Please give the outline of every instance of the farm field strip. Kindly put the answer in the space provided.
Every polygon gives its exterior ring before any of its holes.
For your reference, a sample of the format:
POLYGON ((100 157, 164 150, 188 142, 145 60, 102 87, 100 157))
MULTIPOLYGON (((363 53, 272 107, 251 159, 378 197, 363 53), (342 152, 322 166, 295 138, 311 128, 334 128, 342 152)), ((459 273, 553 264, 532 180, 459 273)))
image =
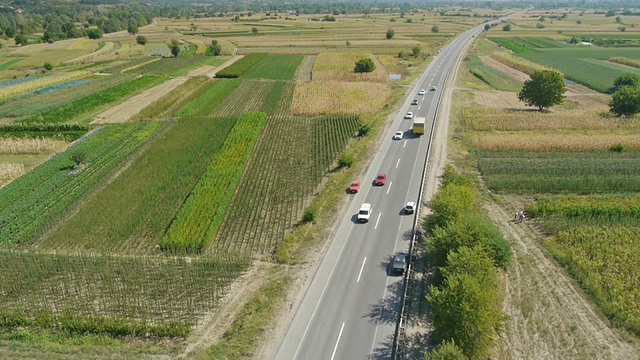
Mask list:
POLYGON ((126 158, 139 149, 145 139, 151 136, 162 126, 158 123, 142 123, 125 126, 105 128, 92 134, 79 143, 0 190, 0 247, 12 247, 18 244, 31 241, 52 225, 57 219, 65 214, 75 203, 89 192, 126 158), (86 168, 74 174, 69 168, 72 160, 67 156, 75 152, 86 153, 86 168))
POLYGON ((78 212, 63 222, 57 229, 49 234, 36 245, 40 248, 54 250, 74 249, 79 250, 99 250, 113 252, 128 252, 133 249, 139 252, 153 252, 189 194, 213 158, 224 142, 227 135, 235 123, 235 119, 215 119, 203 117, 183 117, 156 138, 144 150, 121 174, 84 203, 78 212))
POLYGON ((468 70, 472 74, 478 79, 488 86, 497 90, 517 92, 522 88, 522 83, 512 79, 507 75, 501 72, 483 64, 481 60, 476 55, 469 55, 466 57, 468 70))
POLYGON ((266 101, 269 96, 276 96, 280 94, 272 94, 274 85, 278 82, 272 81, 250 80, 244 80, 233 92, 223 100, 220 104, 210 115, 214 117, 236 117, 248 112, 254 112, 261 111, 264 106, 268 106, 266 101))
POLYGON ((90 73, 86 71, 78 71, 76 72, 64 73, 55 75, 38 77, 35 81, 29 81, 7 86, 0 88, 0 101, 17 95, 29 92, 74 80, 90 76, 90 73))
POLYGON ((236 251, 254 253, 270 253, 291 227, 297 222, 315 190, 349 140, 355 133, 360 121, 357 117, 336 116, 317 117, 269 116, 264 132, 258 141, 243 177, 229 207, 212 248, 212 252, 225 251, 236 251))
POLYGON ((296 83, 292 104, 292 115, 316 116, 325 114, 338 115, 369 114, 373 114, 381 110, 385 105, 391 93, 390 87, 386 84, 371 82, 354 82, 320 81, 312 80, 314 81, 303 83, 296 83))
POLYGON ((181 116, 209 116, 237 87, 241 85, 242 81, 233 79, 228 80, 216 80, 201 96, 186 104, 176 112, 176 115, 181 116))
POLYGON ((266 115, 262 113, 246 113, 239 118, 218 152, 191 192, 168 229, 166 234, 160 243, 161 249, 171 252, 180 252, 199 253, 208 248, 217 233, 221 222, 228 209, 232 197, 240 181, 250 155, 266 121, 266 115))
POLYGON ((0 259, 0 301, 4 305, 0 312, 0 325, 7 328, 30 325, 42 328, 51 328, 71 333, 128 336, 186 337, 203 314, 214 308, 229 286, 251 263, 247 257, 226 254, 213 257, 182 258, 139 256, 131 257, 107 255, 22 252, 1 251, 0 259))
POLYGON ((265 58, 268 54, 260 53, 251 53, 229 66, 217 72, 216 75, 217 78, 237 78, 241 76, 251 69, 254 66, 265 58))
POLYGON ((136 93, 166 80, 166 78, 153 76, 143 76, 128 82, 123 83, 101 91, 75 100, 41 114, 35 115, 25 120, 26 123, 59 123, 75 121, 76 122, 87 122, 91 114, 97 112, 103 106, 123 99, 136 93))
POLYGON ((268 55, 241 76, 244 79, 253 79, 258 78, 262 79, 285 80, 290 80, 294 79, 296 71, 305 57, 301 55, 268 55))

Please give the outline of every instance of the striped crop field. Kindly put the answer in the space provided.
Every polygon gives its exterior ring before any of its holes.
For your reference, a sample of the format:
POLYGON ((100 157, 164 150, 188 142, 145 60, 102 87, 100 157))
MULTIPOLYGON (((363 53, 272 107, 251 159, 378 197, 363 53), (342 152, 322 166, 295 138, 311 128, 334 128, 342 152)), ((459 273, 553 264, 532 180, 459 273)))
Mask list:
POLYGON ((391 94, 391 89, 389 85, 381 83, 367 82, 325 81, 315 81, 301 83, 297 83, 294 92, 291 111, 293 115, 316 116, 325 114, 338 115, 371 114, 378 112, 388 105, 387 101, 391 94))
POLYGON ((607 150, 618 144, 622 144, 625 150, 640 151, 640 134, 631 132, 629 133, 614 133, 610 134, 597 132, 580 134, 578 133, 563 133, 559 132, 555 133, 516 132, 514 133, 478 133, 474 134, 470 137, 470 141, 473 148, 482 151, 514 151, 537 152, 557 152, 590 151, 607 150))
POLYGON ((96 251, 149 253, 153 252, 189 194, 224 142, 229 132, 235 123, 235 119, 215 119, 203 117, 183 117, 156 138, 124 171, 84 203, 81 208, 40 241, 37 247, 48 250, 62 250, 67 249, 96 251))
MULTIPOLYGON (((246 113, 239 118, 218 152, 191 192, 168 229, 166 234, 160 243, 160 249, 171 252, 178 252, 199 253, 208 248, 217 233, 221 222, 228 208, 256 142, 261 133, 266 121, 266 115, 262 113, 246 113)), ((250 208, 243 205, 241 210, 246 211, 250 208)))
POLYGON ((304 58, 302 55, 272 55, 270 54, 265 57, 242 76, 243 79, 253 79, 258 78, 262 79, 285 80, 293 80, 295 76, 298 67, 304 58))
POLYGON ((513 79, 504 73, 483 64, 481 60, 476 55, 470 55, 465 58, 469 72, 475 76, 480 81, 490 87, 497 90, 517 92, 522 88, 522 83, 513 79))
POLYGON ((30 242, 47 230, 89 192, 124 160, 139 149, 146 139, 160 129, 161 123, 139 123, 122 126, 113 126, 94 132, 72 147, 0 190, 0 247, 12 247, 19 244, 30 242), (71 156, 76 153, 84 154, 86 159, 79 168, 74 168, 71 156))
POLYGON ((288 230, 299 221, 302 213, 325 175, 334 168, 336 159, 360 125, 360 118, 344 116, 302 117, 288 116, 269 116, 264 131, 257 143, 248 166, 228 209, 212 248, 213 253, 224 251, 258 253, 268 254, 273 251, 288 230))
POLYGON ((500 193, 531 194, 582 194, 627 193, 640 192, 640 152, 625 152, 619 153, 607 151, 572 152, 521 152, 477 151, 478 168, 485 180, 486 185, 493 191, 500 193))
POLYGON ((52 254, 0 251, 0 301, 0 325, 4 330, 27 326, 57 330, 61 332, 82 335, 92 334, 118 337, 133 336, 144 337, 185 338, 201 317, 215 307, 230 285, 250 264, 249 259, 238 255, 208 256, 193 258, 152 257, 146 256, 127 257, 111 255, 52 254))
POLYGON ((6 86, 0 88, 0 101, 17 95, 26 93, 68 82, 72 80, 80 79, 88 76, 91 74, 86 71, 79 71, 77 72, 63 73, 55 75, 40 77, 33 81, 24 82, 6 86))
POLYGON ((277 112, 288 112, 290 109, 291 99, 293 91, 293 82, 264 80, 244 80, 231 94, 224 99, 211 115, 215 117, 230 117, 239 116, 247 112, 266 112, 270 114, 277 112))

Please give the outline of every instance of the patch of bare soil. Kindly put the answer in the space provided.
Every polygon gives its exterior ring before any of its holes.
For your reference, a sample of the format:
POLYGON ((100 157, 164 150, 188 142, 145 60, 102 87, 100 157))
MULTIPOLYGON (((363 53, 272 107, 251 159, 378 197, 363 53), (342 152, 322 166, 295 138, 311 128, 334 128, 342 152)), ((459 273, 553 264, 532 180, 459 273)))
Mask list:
POLYGON ((188 74, 189 77, 202 76, 207 76, 212 78, 215 77, 216 73, 221 70, 227 67, 244 57, 244 55, 236 55, 229 59, 218 67, 207 65, 191 71, 188 74))
POLYGON ((312 80, 313 67, 317 58, 317 55, 307 55, 304 59, 298 68, 296 72, 296 80, 303 82, 308 82, 312 80))
POLYGON ((504 197, 505 205, 499 205, 492 202, 484 205, 487 214, 513 246, 513 261, 504 278, 505 286, 505 298, 502 310, 509 316, 502 337, 502 345, 495 355, 496 359, 640 359, 640 348, 638 344, 628 341, 623 333, 611 327, 607 319, 603 317, 569 276, 563 272, 556 263, 545 255, 538 241, 543 238, 531 223, 515 223, 514 218, 515 210, 522 209, 526 199, 511 197, 504 197))
POLYGON ((516 69, 510 67, 488 56, 479 57, 484 64, 496 70, 504 73, 513 79, 518 81, 523 82, 530 79, 529 75, 516 69))

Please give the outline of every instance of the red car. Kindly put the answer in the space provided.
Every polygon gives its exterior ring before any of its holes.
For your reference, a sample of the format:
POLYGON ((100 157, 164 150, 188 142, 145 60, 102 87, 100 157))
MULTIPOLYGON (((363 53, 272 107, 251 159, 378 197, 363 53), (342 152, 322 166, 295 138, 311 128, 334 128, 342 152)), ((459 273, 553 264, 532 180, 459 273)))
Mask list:
POLYGON ((349 188, 349 192, 353 194, 357 193, 360 189, 361 184, 360 183, 359 181, 353 181, 350 186, 349 188))
POLYGON ((386 184, 387 176, 385 173, 380 173, 376 178, 374 181, 374 185, 378 186, 382 186, 386 184))

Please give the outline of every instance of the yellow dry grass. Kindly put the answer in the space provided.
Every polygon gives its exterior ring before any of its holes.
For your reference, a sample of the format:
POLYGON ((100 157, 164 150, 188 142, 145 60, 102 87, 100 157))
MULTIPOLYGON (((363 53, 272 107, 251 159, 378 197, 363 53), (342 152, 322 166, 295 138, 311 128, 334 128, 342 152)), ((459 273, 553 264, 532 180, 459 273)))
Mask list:
POLYGON ((545 70, 549 70, 550 68, 544 66, 524 59, 516 56, 510 53, 504 52, 496 52, 490 56, 500 62, 506 65, 530 75, 537 71, 545 70))
POLYGON ((313 80, 324 81, 341 81, 362 82, 367 81, 385 83, 389 80, 389 76, 383 64, 372 54, 322 53, 316 59, 313 70, 313 80), (372 59, 377 68, 372 73, 354 73, 355 62, 366 57, 372 59))
POLYGON ((32 81, 8 86, 0 88, 0 100, 6 99, 17 95, 33 91, 47 87, 82 78, 89 76, 91 73, 87 71, 76 71, 74 72, 69 72, 56 74, 48 76, 44 76, 32 81))
POLYGON ((585 108, 579 108, 567 111, 556 111, 545 113, 526 110, 524 111, 477 107, 463 109, 461 114, 466 128, 477 131, 533 131, 566 130, 640 130, 640 119, 636 118, 628 119, 603 116, 604 113, 585 108))
POLYGON ((387 104, 386 102, 392 92, 388 85, 379 83, 363 82, 315 81, 296 84, 292 104, 292 114, 297 115, 347 114, 371 114, 380 110, 387 104))
POLYGON ((8 163, 0 163, 0 188, 6 185, 10 182, 19 177, 26 172, 24 164, 8 163))
POLYGON ((27 139, 0 138, 0 154, 6 155, 9 154, 13 155, 24 154, 33 154, 50 153, 65 146, 66 142, 58 140, 42 138, 27 139))
POLYGON ((471 144, 474 148, 479 150, 500 151, 516 151, 539 152, 568 151, 574 152, 600 150, 607 150, 617 144, 623 144, 626 150, 640 150, 640 134, 564 134, 560 133, 548 134, 524 133, 513 133, 511 134, 473 134, 471 137, 471 144))

